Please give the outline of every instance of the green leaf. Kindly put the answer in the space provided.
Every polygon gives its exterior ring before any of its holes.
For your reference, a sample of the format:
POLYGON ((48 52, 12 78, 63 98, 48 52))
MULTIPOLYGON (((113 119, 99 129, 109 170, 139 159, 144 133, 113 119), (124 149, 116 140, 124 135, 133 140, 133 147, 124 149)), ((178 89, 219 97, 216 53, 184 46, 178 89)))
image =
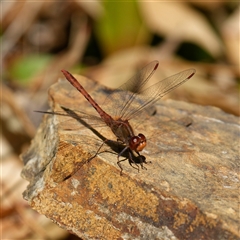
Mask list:
POLYGON ((11 66, 9 70, 10 79, 11 78, 16 79, 22 83, 25 84, 35 75, 39 72, 45 67, 46 67, 52 58, 50 55, 46 55, 42 54, 37 55, 33 54, 35 55, 25 55, 17 59, 11 66))

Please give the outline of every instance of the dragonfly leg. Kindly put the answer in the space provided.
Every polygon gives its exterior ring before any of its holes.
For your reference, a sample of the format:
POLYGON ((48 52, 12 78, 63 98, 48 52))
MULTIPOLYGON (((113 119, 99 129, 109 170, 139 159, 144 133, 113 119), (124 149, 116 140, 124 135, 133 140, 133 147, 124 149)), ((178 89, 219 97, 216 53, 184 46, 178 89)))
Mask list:
POLYGON ((129 158, 126 158, 120 160, 118 156, 118 160, 117 163, 120 169, 121 169, 120 174, 121 176, 122 174, 123 169, 121 163, 121 162, 126 161, 128 159, 129 161, 129 163, 131 166, 132 167, 137 170, 138 170, 139 173, 139 166, 133 161, 134 160, 130 158, 130 155, 129 158), (133 163, 136 164, 137 167, 136 167, 132 165, 133 163))
POLYGON ((117 156, 118 160, 117 163, 119 167, 121 170, 120 175, 122 175, 123 167, 122 169, 121 162, 126 160, 128 159, 130 164, 133 168, 137 169, 139 173, 139 167, 133 159, 131 153, 131 151, 130 151, 128 146, 127 146, 118 154, 118 158, 117 156), (123 154, 126 150, 129 150, 129 157, 127 158, 125 158, 121 160, 119 159, 123 154), (133 163, 137 166, 138 167, 136 167, 132 165, 133 163))
POLYGON ((121 175, 122 175, 123 167, 122 169, 121 162, 126 160, 128 158, 125 158, 121 160, 119 159, 121 155, 122 157, 122 154, 129 148, 127 146, 118 154, 117 159, 118 159, 117 163, 120 169, 121 169, 120 174, 121 175))
POLYGON ((134 161, 133 156, 131 151, 129 151, 129 162, 132 167, 138 170, 139 173, 139 168, 138 164, 134 161), (136 167, 134 166, 133 165, 133 164, 137 166, 136 167))
POLYGON ((147 168, 142 164, 146 163, 145 164, 151 163, 151 161, 146 161, 146 160, 145 156, 139 154, 141 153, 137 152, 136 152, 140 158, 141 160, 140 159, 140 164, 141 168, 147 170, 147 168))
POLYGON ((121 170, 120 171, 120 175, 122 175, 123 168, 122 167, 120 162, 127 160, 126 159, 126 158, 122 160, 119 160, 119 156, 118 159, 117 163, 119 167, 121 170))
POLYGON ((108 140, 109 139, 105 139, 99 147, 98 149, 93 156, 92 156, 86 161, 89 162, 98 155, 100 151, 103 146, 108 140))
POLYGON ((153 163, 150 161, 146 161, 146 157, 142 155, 141 156, 139 152, 137 152, 138 155, 141 159, 141 163, 146 163, 144 164, 153 163))

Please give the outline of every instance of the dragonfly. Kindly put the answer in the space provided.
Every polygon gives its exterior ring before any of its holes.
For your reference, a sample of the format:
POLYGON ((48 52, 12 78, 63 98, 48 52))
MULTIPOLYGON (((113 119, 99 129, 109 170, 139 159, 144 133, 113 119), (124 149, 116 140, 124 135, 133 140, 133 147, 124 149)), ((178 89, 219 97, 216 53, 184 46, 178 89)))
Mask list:
POLYGON ((190 79, 196 73, 195 69, 188 69, 166 78, 148 87, 146 85, 159 66, 159 62, 155 60, 144 67, 125 83, 111 94, 107 98, 104 105, 108 106, 109 103, 115 109, 111 109, 112 115, 103 109, 91 96, 77 80, 73 75, 66 70, 61 70, 67 81, 75 88, 79 91, 98 113, 99 117, 111 130, 116 137, 118 142, 120 142, 123 146, 122 150, 117 155, 117 164, 121 170, 120 175, 123 170, 120 158, 128 151, 128 159, 131 165, 133 164, 137 164, 135 154, 139 157, 140 161, 139 162, 143 169, 143 163, 147 163, 146 158, 139 153, 147 146, 147 139, 143 133, 135 134, 134 130, 129 121, 143 112, 142 111, 150 107, 165 95, 190 79), (133 89, 137 89, 133 92, 126 91, 129 89, 133 89))

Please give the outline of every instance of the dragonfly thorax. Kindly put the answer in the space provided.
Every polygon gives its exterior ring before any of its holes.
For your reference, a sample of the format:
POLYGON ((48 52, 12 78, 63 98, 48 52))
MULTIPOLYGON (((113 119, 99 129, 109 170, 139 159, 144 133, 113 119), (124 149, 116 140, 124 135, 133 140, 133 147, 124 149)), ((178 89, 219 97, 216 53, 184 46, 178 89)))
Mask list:
POLYGON ((117 136, 118 140, 129 146, 130 149, 136 152, 142 151, 146 145, 146 137, 142 134, 135 135, 131 126, 128 120, 123 120, 120 118, 112 122, 110 127, 115 135, 117 136))

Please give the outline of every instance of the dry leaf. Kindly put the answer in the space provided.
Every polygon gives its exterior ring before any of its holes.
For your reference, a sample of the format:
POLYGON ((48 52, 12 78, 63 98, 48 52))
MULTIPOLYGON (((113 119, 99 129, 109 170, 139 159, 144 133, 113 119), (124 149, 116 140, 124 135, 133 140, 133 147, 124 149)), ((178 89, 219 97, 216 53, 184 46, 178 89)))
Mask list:
POLYGON ((211 53, 215 57, 220 55, 222 52, 222 47, 220 42, 217 36, 204 17, 200 13, 196 11, 187 4, 183 2, 176 2, 172 3, 166 2, 139 2, 143 16, 149 28, 159 34, 168 37, 170 37, 185 41, 191 41, 201 46, 211 53))
POLYGON ((231 15, 230 16, 226 22, 222 25, 222 30, 221 28, 222 34, 222 36, 225 43, 225 45, 227 49, 226 54, 228 55, 229 59, 233 64, 238 65, 239 65, 239 43, 240 43, 239 39, 240 29, 239 20, 240 12, 240 8, 238 7, 235 12, 231 15))

